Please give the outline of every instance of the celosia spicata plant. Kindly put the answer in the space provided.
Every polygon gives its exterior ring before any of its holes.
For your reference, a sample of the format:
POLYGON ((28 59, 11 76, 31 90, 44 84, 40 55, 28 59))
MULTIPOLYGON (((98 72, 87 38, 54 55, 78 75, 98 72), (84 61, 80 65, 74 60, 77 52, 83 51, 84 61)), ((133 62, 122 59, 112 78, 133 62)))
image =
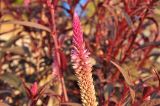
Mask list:
POLYGON ((38 106, 81 106, 82 103, 85 106, 93 106, 97 105, 102 106, 124 106, 128 105, 133 106, 160 106, 160 66, 160 54, 159 50, 160 42, 160 26, 160 0, 1 0, 0 3, 1 6, 0 29, 0 106, 38 106), (82 31, 79 18, 76 14, 74 16, 74 11, 78 11, 80 16, 82 16, 84 30, 82 31), (73 68, 75 71, 77 78, 73 77, 73 73, 71 70, 71 63, 73 63, 73 68), (94 70, 94 84, 96 88, 96 93, 93 85, 92 70, 94 70), (74 38, 71 37, 73 29, 71 25, 73 23, 74 29, 74 38), (77 80, 80 88, 76 86, 77 80), (69 49, 73 46, 72 53, 69 49), (82 35, 86 35, 84 40, 82 35), (90 55, 95 58, 90 59, 90 55), (80 101, 82 97, 82 102, 80 101))
POLYGON ((47 91, 47 88, 50 82, 47 82, 47 83, 40 87, 39 87, 37 82, 33 82, 35 83, 33 84, 30 86, 29 86, 24 82, 23 81, 23 86, 26 92, 26 94, 28 98, 29 102, 28 100, 28 106, 35 106, 39 98, 40 99, 44 94, 45 96, 45 91, 47 91))
POLYGON ((28 7, 28 6, 31 1, 32 0, 24 0, 24 6, 27 7, 28 7))
POLYGON ((78 79, 78 84, 80 88, 81 97, 83 106, 97 106, 97 104, 98 104, 96 100, 95 91, 93 83, 92 72, 92 66, 89 60, 89 54, 90 54, 86 48, 85 49, 85 44, 83 40, 83 34, 79 18, 77 14, 75 13, 74 12, 73 21, 73 48, 71 52, 71 59, 73 63, 73 67, 75 71, 76 75, 76 76, 78 79))

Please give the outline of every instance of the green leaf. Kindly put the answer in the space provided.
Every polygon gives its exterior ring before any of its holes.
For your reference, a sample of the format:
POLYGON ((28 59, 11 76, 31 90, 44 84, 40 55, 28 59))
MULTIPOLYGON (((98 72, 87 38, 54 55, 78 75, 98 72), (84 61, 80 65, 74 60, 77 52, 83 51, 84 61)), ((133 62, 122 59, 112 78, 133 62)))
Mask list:
POLYGON ((15 3, 18 4, 22 5, 24 0, 15 0, 15 3))
POLYGON ((86 8, 87 12, 87 16, 90 17, 94 14, 96 9, 94 3, 93 2, 89 2, 86 8))

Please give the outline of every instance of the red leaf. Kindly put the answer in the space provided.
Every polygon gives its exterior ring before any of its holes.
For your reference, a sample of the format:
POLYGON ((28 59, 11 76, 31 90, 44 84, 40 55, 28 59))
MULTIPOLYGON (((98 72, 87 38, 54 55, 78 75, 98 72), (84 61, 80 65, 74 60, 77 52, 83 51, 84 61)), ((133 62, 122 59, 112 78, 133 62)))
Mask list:
POLYGON ((34 96, 38 93, 38 86, 36 81, 31 87, 31 91, 33 97, 34 96))
POLYGON ((65 54, 61 51, 59 51, 60 55, 61 59, 60 57, 61 61, 61 66, 62 70, 65 70, 67 67, 67 60, 65 54))

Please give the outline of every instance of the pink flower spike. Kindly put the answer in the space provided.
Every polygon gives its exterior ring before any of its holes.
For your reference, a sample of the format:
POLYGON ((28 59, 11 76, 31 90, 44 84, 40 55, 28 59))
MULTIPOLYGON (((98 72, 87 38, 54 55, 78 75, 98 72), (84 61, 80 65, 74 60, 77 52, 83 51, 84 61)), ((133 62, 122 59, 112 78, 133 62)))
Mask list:
POLYGON ((31 86, 31 90, 32 96, 35 96, 38 92, 38 86, 37 82, 33 82, 35 83, 31 86))
POLYGON ((83 59, 81 60, 86 60, 86 56, 87 58, 89 53, 87 52, 83 52, 88 50, 85 49, 85 44, 83 40, 83 34, 81 26, 80 20, 77 14, 75 13, 74 12, 73 21, 73 39, 72 40, 73 44, 73 48, 71 52, 72 52, 72 57, 71 55, 72 59, 73 62, 77 60, 76 59, 80 60, 77 58, 83 59))
POLYGON ((24 0, 24 6, 27 7, 28 7, 30 2, 32 1, 30 0, 24 0))
POLYGON ((73 41, 74 45, 79 48, 80 46, 81 45, 83 44, 83 34, 81 26, 79 17, 78 17, 77 13, 74 13, 73 22, 73 33, 74 33, 73 37, 73 41), (78 47, 78 46, 79 46, 79 47, 78 47))
POLYGON ((78 84, 80 88, 82 103, 83 101, 83 106, 97 106, 96 96, 95 95, 95 91, 93 83, 92 72, 92 64, 90 63, 89 56, 90 53, 88 51, 85 47, 85 44, 83 40, 83 34, 79 18, 77 14, 75 13, 74 12, 73 21, 73 41, 72 39, 73 44, 73 48, 71 52, 71 60, 73 65, 73 69, 74 69, 78 80, 78 84))

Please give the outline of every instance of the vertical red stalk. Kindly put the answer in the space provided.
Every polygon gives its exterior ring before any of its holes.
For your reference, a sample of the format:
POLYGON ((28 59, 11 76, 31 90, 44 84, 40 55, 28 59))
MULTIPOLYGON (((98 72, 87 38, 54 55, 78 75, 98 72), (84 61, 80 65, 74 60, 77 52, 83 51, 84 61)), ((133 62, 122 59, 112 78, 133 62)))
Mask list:
POLYGON ((49 0, 47 0, 47 4, 50 10, 51 16, 51 22, 52 22, 51 26, 52 24, 51 29, 51 33, 54 43, 55 48, 54 51, 55 51, 54 54, 55 57, 54 60, 57 66, 56 70, 58 74, 62 85, 62 89, 64 94, 64 97, 65 101, 68 101, 67 91, 66 90, 63 76, 60 68, 61 66, 60 56, 59 49, 60 48, 59 45, 57 37, 56 29, 55 16, 55 8, 54 7, 55 3, 53 6, 49 0))

